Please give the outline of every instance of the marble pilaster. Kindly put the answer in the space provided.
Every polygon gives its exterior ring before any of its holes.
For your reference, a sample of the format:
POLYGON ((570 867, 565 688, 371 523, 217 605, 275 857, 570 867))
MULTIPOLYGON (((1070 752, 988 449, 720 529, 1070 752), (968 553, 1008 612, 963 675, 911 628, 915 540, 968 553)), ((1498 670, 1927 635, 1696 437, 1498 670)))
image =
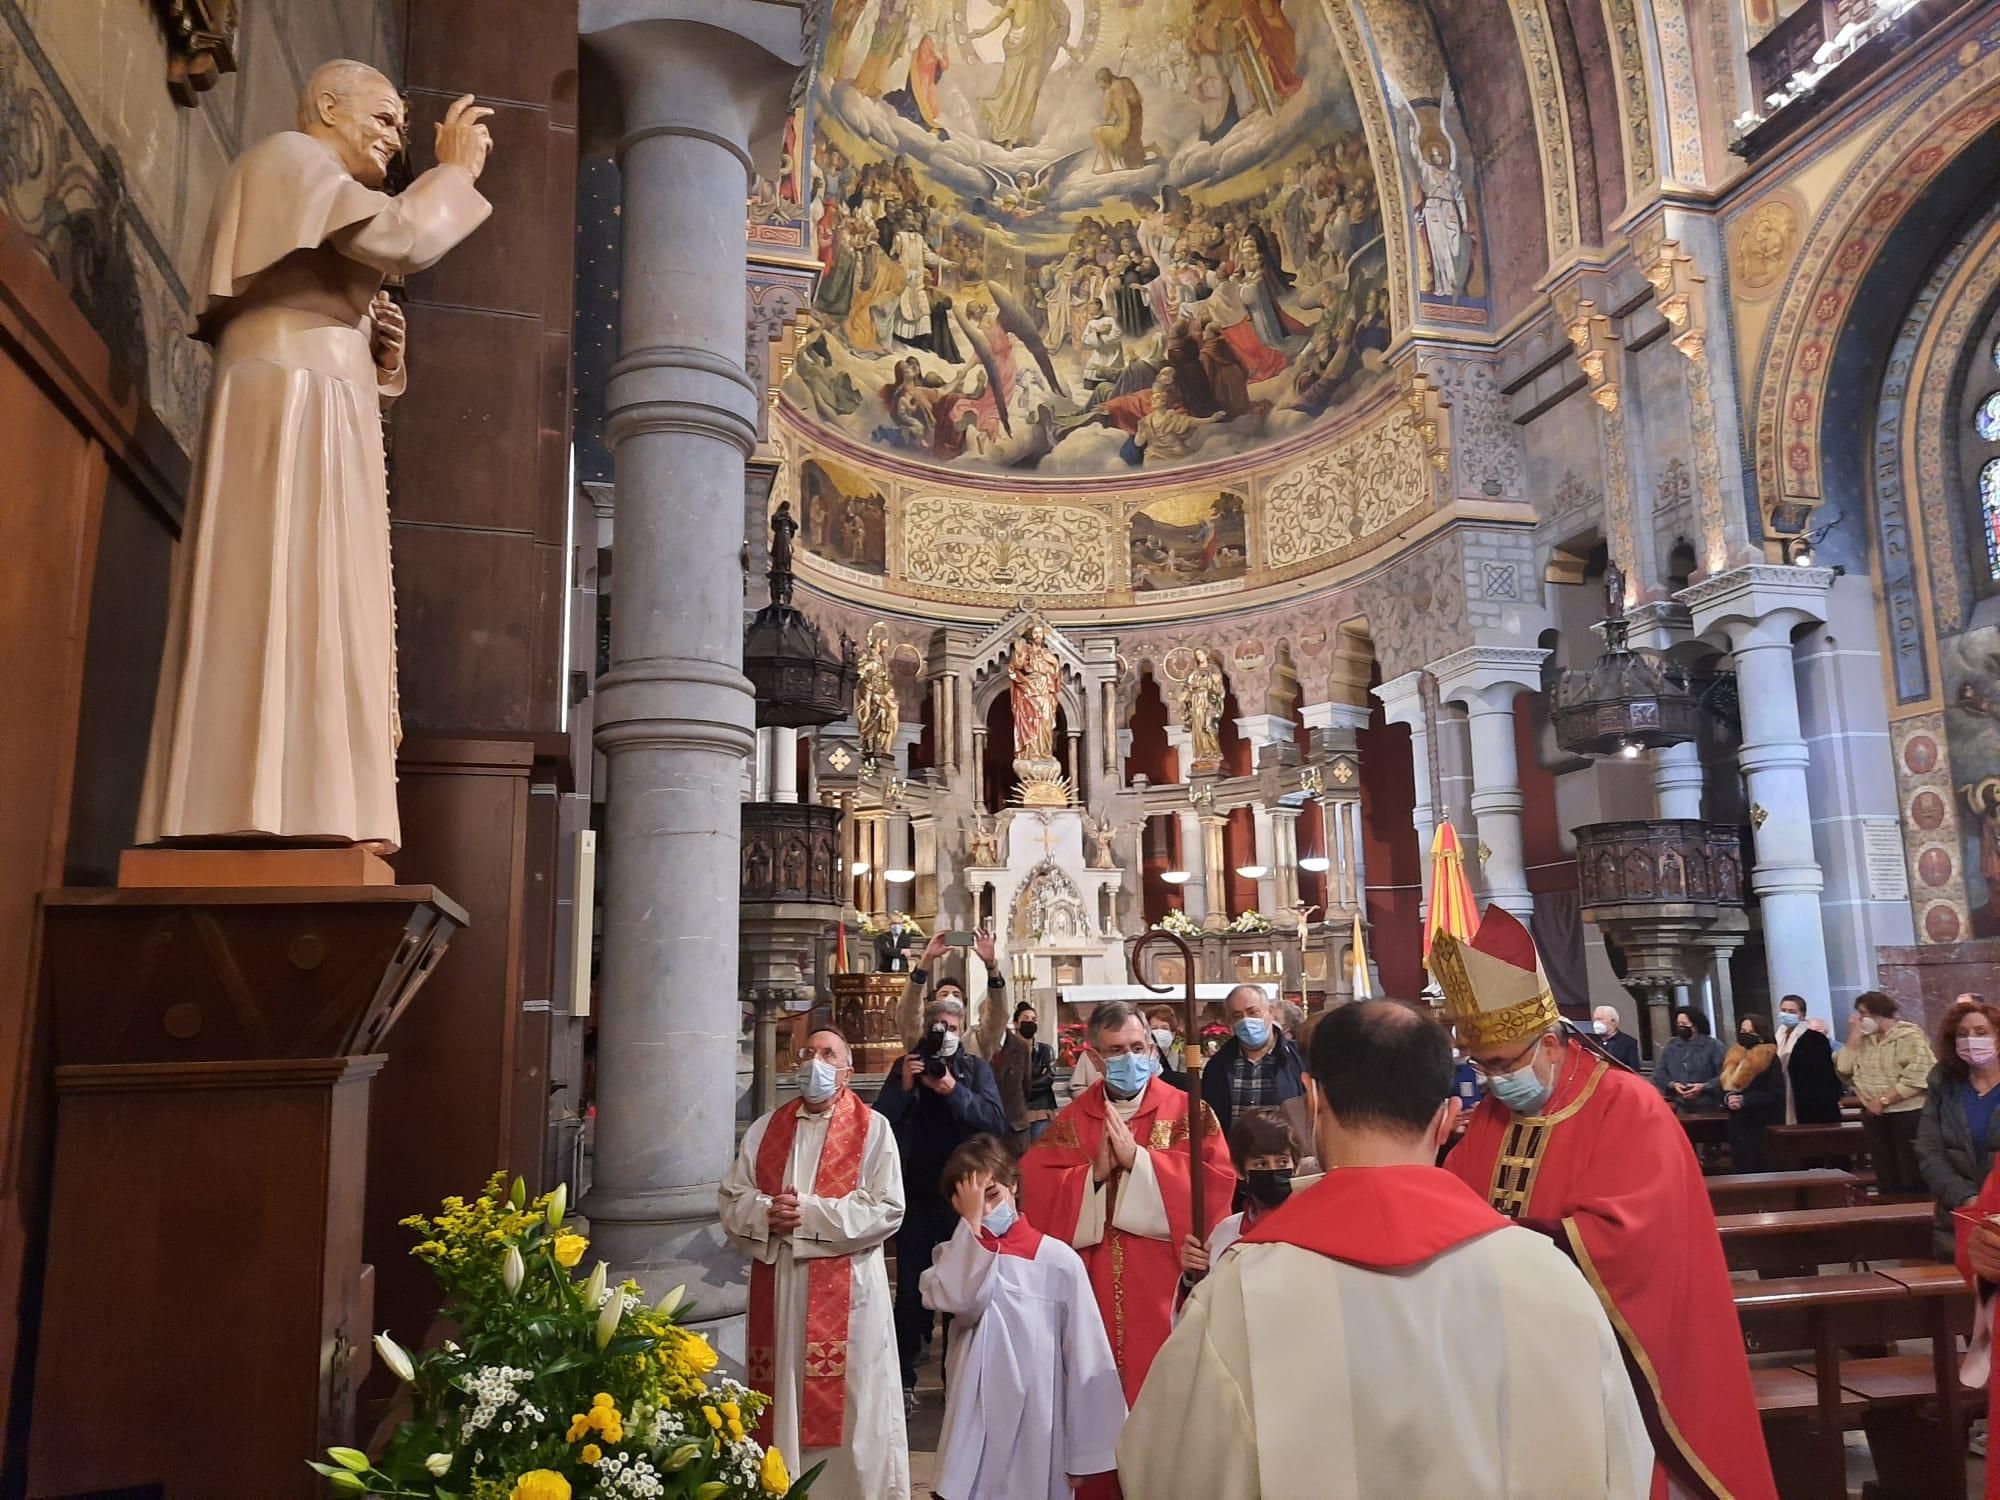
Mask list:
POLYGON ((1429 748, 1430 722, 1422 692, 1423 671, 1411 671, 1383 683, 1370 691, 1383 705, 1386 722, 1404 724, 1410 728, 1414 791, 1411 819, 1417 842, 1421 874, 1422 906, 1427 907, 1431 876, 1430 845, 1436 830, 1436 812, 1433 802, 1429 748))
POLYGON ((1534 903, 1527 884, 1521 816, 1525 801, 1520 785, 1513 700, 1522 692, 1539 688, 1539 667, 1549 653, 1540 648, 1471 647, 1432 665, 1442 701, 1463 703, 1468 717, 1473 785, 1470 801, 1483 851, 1486 898, 1529 923, 1534 903))

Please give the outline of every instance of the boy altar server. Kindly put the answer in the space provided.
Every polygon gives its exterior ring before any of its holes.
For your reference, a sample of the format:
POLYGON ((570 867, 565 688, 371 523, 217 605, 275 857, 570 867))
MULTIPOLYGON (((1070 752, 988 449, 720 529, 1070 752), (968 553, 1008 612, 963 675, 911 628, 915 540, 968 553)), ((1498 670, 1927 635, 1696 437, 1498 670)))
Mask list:
POLYGON ((957 1148, 944 1169, 941 1190, 960 1216, 955 1232, 920 1279, 925 1307, 950 1315, 946 1406, 933 1491, 942 1500, 1070 1500, 1075 1482, 1110 1473, 1127 1409, 1112 1353, 1082 1261, 1073 1248, 1036 1230, 1016 1209, 1019 1173, 1013 1154, 993 1136, 981 1135, 957 1148))
POLYGON ((1309 1095, 1322 1179, 1258 1221, 1198 1287, 1153 1365, 1118 1448, 1124 1493, 1157 1500, 1644 1500, 1652 1466, 1650 1447, 1612 1329, 1583 1276, 1542 1236, 1512 1225, 1432 1161, 1457 1118, 1449 1044, 1440 1026, 1398 1001, 1363 1001, 1324 1014, 1312 1032, 1309 1095))

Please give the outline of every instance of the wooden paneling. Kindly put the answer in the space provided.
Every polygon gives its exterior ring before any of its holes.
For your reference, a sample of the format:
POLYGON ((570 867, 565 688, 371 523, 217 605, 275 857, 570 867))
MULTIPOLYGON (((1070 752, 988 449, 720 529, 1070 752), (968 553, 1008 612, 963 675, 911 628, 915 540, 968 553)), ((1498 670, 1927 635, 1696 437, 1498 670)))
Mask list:
MULTIPOLYGON (((396 522, 443 523, 459 527, 533 532, 541 507, 535 492, 538 434, 542 413, 542 345, 540 321, 418 301, 414 294, 409 310, 410 389, 396 405, 391 511, 396 522)), ((398 559, 399 599, 410 589, 398 559)))
MULTIPOLYGON (((148 508, 171 527, 186 469, 163 430, 56 279, 11 222, 0 216, 0 451, 7 453, 7 476, 0 484, 0 675, 14 709, 0 717, 0 969, 0 1391, 10 1391, 0 1491, 18 1482, 30 1403, 19 1398, 33 1335, 33 1296, 43 1226, 49 1141, 47 1054, 38 1001, 36 899, 41 890, 62 883, 74 801, 95 796, 96 786, 76 780, 79 703, 101 703, 105 690, 151 695, 149 670, 141 661, 127 676, 113 652, 86 686, 86 644, 92 633, 92 587, 98 535, 109 486, 117 489, 116 507, 148 508)), ((117 814, 90 808, 83 822, 94 829, 117 814)))

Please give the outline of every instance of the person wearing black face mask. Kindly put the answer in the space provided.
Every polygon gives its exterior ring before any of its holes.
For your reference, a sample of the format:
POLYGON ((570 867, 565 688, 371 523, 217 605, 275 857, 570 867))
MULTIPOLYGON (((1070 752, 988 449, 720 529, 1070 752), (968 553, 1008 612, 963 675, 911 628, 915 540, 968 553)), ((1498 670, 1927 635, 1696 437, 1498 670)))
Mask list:
POLYGON ((1654 1085, 1679 1114, 1717 1113, 1723 1106, 1720 1076, 1725 1056, 1723 1045, 1710 1034, 1706 1018, 1699 1010, 1684 1006, 1674 1012, 1675 1035, 1661 1051, 1651 1078, 1654 1085))
POLYGON ((1043 1134, 1057 1110, 1053 1047, 1039 1039, 1038 1015, 1032 1002, 1023 1001, 1015 1006, 1013 1021, 992 1061, 994 1077, 1011 1131, 1010 1143, 1017 1153, 1024 1150, 1043 1134))
POLYGON ((1282 1111, 1262 1107, 1241 1112, 1227 1132, 1231 1159, 1243 1183, 1244 1210, 1222 1220, 1204 1241, 1191 1234, 1185 1237, 1181 1249, 1184 1285, 1192 1287, 1235 1242, 1265 1214, 1281 1206, 1289 1197, 1296 1168, 1291 1129, 1282 1111))

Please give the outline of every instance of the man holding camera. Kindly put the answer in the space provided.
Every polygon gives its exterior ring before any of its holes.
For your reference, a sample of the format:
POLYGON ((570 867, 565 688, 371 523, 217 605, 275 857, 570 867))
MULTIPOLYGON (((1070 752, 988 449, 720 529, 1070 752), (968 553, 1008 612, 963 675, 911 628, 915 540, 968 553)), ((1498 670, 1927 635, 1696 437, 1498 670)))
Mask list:
POLYGON ((954 994, 967 1005, 967 1028, 963 1040, 973 1054, 993 1061, 1003 1044, 1007 1028, 1006 995, 1007 981, 1000 971, 993 933, 988 928, 974 932, 941 930, 931 937, 910 973, 896 1013, 898 1034, 911 1037, 920 1031, 920 1018, 926 999, 935 1000, 954 994), (986 973, 986 996, 975 1014, 960 978, 936 974, 942 959, 953 948, 977 954, 986 973))
POLYGON ((990 1066, 961 1046, 967 1011, 961 995, 941 991, 924 1010, 922 1035, 915 1049, 894 1063, 875 1101, 875 1108, 890 1123, 900 1152, 905 1195, 905 1216, 897 1237, 896 1330, 906 1408, 913 1406, 917 1367, 934 1315, 923 1305, 919 1278, 931 1265, 935 1248, 951 1238, 958 1216, 939 1186, 946 1161, 961 1144, 984 1132, 1004 1139, 1010 1131, 990 1066))

